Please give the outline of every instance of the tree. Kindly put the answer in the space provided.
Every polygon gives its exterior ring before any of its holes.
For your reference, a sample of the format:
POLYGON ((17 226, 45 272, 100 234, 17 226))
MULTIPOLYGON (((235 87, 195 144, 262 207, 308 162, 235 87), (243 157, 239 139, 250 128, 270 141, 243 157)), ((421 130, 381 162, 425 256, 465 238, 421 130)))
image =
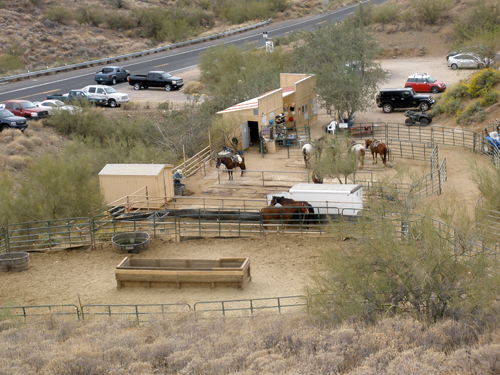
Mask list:
POLYGON ((354 173, 357 169, 358 165, 358 161, 352 149, 350 139, 347 137, 333 138, 324 136, 315 142, 315 155, 317 162, 315 169, 315 173, 319 174, 323 178, 336 178, 341 184, 342 182, 341 176, 346 184, 348 181, 348 176, 354 173))
POLYGON ((378 90, 378 85, 385 79, 386 74, 375 60, 379 49, 373 37, 362 29, 356 28, 353 22, 341 24, 330 23, 317 29, 316 31, 304 34, 303 44, 294 47, 295 64, 293 68, 295 72, 316 74, 316 88, 319 98, 319 103, 330 113, 336 113, 338 119, 349 118, 356 112, 365 110, 374 105, 374 98, 378 90))
POLYGON ((358 241, 334 246, 323 252, 326 271, 315 275, 313 284, 307 291, 310 312, 324 319, 341 321, 346 319, 371 321, 383 316, 404 315, 434 322, 449 317, 456 319, 486 319, 494 312, 498 289, 500 285, 498 266, 490 256, 490 252, 473 233, 461 232, 441 224, 437 227, 431 218, 415 215, 406 224, 394 213, 376 211, 364 213, 354 228, 350 223, 349 231, 358 233, 358 241))

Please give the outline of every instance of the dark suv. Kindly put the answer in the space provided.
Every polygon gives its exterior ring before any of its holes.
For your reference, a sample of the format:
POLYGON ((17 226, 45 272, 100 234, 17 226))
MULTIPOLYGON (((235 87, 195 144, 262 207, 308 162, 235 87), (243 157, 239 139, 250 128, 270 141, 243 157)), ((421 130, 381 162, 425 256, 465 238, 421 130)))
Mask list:
POLYGON ((435 102, 431 95, 417 94, 415 92, 412 88, 399 88, 397 89, 382 89, 376 97, 376 102, 378 107, 383 109, 384 113, 389 113, 396 109, 407 109, 420 108, 421 111, 428 111, 435 102))
POLYGON ((0 109, 0 131, 5 129, 14 128, 23 131, 27 128, 27 119, 23 117, 16 116, 8 110, 4 109, 0 109))

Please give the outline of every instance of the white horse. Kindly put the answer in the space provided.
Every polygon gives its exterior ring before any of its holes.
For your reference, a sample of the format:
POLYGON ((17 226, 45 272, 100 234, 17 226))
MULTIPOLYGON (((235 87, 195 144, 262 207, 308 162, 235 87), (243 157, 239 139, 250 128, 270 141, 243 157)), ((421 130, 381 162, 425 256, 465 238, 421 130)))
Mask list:
POLYGON ((314 150, 313 145, 309 143, 307 143, 302 147, 302 151, 306 168, 310 166, 309 162, 312 156, 313 156, 314 150))
POLYGON ((355 154, 357 160, 361 161, 361 168, 365 167, 364 166, 365 148, 362 144, 354 144, 351 149, 355 154))

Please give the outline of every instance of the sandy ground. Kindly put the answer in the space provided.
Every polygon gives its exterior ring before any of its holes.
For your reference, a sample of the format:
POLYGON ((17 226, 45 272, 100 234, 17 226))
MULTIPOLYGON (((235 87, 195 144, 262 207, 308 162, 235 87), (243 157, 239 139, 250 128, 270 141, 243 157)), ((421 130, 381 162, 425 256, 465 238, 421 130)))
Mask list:
MULTIPOLYGON (((297 237, 286 237, 270 234, 263 238, 239 239, 209 239, 185 241, 177 243, 164 239, 154 239, 148 251, 134 256, 144 258, 195 258, 216 259, 220 257, 251 257, 252 280, 243 292, 235 287, 217 287, 153 288, 127 287, 117 290, 113 270, 126 255, 115 252, 109 244, 92 251, 78 250, 30 254, 30 270, 19 273, 8 273, 0 275, 0 305, 28 305, 77 303, 79 295, 83 304, 158 303, 209 301, 295 295, 302 294, 312 272, 321 265, 318 249, 322 249, 332 243, 332 239, 297 237)), ((266 192, 287 190, 286 185, 294 182, 272 183, 265 187, 258 186, 257 175, 250 173, 243 178, 236 174, 233 182, 227 181, 224 175, 218 185, 216 169, 208 167, 206 176, 198 175, 185 181, 189 194, 206 197, 212 195, 248 198, 263 198, 266 192)), ((446 156, 448 172, 448 179, 441 197, 434 196, 427 199, 425 203, 432 205, 455 193, 465 202, 471 215, 479 192, 470 178, 469 161, 475 160, 484 165, 489 164, 486 159, 460 148, 439 146, 440 161, 446 156)), ((419 72, 426 72, 450 85, 472 74, 469 70, 453 71, 447 67, 444 57, 435 58, 424 57, 410 59, 400 58, 383 61, 383 67, 390 72, 390 79, 383 87, 403 87, 407 75, 419 72)), ((306 171, 299 155, 288 159, 284 151, 262 158, 255 147, 245 152, 247 168, 251 170, 271 170, 306 171)), ((130 86, 122 85, 118 91, 128 92, 134 101, 149 101, 153 103, 168 100, 181 104, 185 98, 182 92, 168 92, 157 90, 134 91, 130 86)), ((397 159, 384 169, 381 164, 373 165, 367 160, 364 168, 379 177, 396 172, 396 166, 430 168, 414 161, 397 159)), ((357 116, 356 121, 371 121, 400 122, 404 121, 403 110, 386 115, 378 107, 357 116)), ((313 138, 323 134, 321 126, 331 121, 326 114, 320 113, 318 123, 312 127, 313 138)), ((198 79, 196 70, 180 74, 186 82, 198 79)), ((341 243, 346 249, 353 244, 349 241, 341 243)), ((454 124, 441 124, 437 120, 434 125, 455 126, 454 124)))

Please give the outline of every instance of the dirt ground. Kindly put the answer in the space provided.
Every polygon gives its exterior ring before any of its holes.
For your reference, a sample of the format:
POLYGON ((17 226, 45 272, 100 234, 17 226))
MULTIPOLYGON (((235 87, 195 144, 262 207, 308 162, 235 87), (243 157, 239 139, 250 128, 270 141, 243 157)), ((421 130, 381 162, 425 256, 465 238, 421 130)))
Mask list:
MULTIPOLYGON (((146 252, 132 256, 143 258, 197 258, 216 259, 220 257, 250 257, 252 280, 243 291, 233 287, 217 287, 153 288, 125 287, 117 291, 113 268, 126 256, 117 252, 108 244, 93 250, 66 250, 30 254, 30 270, 19 273, 8 273, 0 275, 0 305, 29 305, 78 303, 78 295, 83 304, 158 303, 209 301, 297 295, 302 294, 312 272, 321 267, 319 249, 323 249, 332 243, 332 239, 297 237, 284 237, 273 233, 261 238, 239 239, 213 239, 191 240, 177 243, 167 239, 154 239, 146 252)), ((462 148, 439 146, 439 161, 446 157, 448 178, 441 197, 434 196, 427 198, 425 203, 435 206, 437 202, 456 194, 465 203, 471 215, 479 192, 471 177, 469 162, 475 160, 481 165, 489 165, 487 160, 462 148)), ((228 196, 248 198, 263 198, 265 193, 288 190, 278 183, 263 188, 251 183, 257 177, 250 172, 245 178, 235 173, 234 182, 229 182, 224 175, 219 185, 217 181, 217 171, 213 168, 208 168, 206 176, 198 175, 184 181, 191 196, 228 196)), ((450 85, 473 74, 472 70, 454 71, 447 68, 444 54, 437 56, 404 57, 400 56, 382 61, 382 67, 390 72, 389 82, 384 83, 383 87, 402 87, 408 75, 421 72, 426 72, 450 85)), ((299 156, 288 159, 284 151, 262 158, 255 146, 244 153, 249 170, 273 170, 302 171, 306 170, 299 156)), ((133 101, 152 105, 167 100, 180 105, 186 99, 182 91, 169 93, 158 90, 148 90, 134 91, 129 85, 121 85, 117 90, 127 92, 133 101)), ((394 173, 402 166, 421 169, 430 168, 426 163, 397 159, 384 168, 381 164, 373 165, 367 157, 365 168, 379 178, 394 173)), ((386 115, 377 107, 357 115, 356 122, 367 121, 404 122, 403 110, 386 115)), ((324 112, 320 112, 317 124, 312 127, 313 138, 323 135, 322 125, 332 121, 324 112)), ((187 82, 198 79, 198 71, 175 72, 187 82)), ((441 122, 437 120, 432 125, 455 127, 454 122, 441 122)), ((353 245, 349 240, 341 243, 347 249, 353 245)))

